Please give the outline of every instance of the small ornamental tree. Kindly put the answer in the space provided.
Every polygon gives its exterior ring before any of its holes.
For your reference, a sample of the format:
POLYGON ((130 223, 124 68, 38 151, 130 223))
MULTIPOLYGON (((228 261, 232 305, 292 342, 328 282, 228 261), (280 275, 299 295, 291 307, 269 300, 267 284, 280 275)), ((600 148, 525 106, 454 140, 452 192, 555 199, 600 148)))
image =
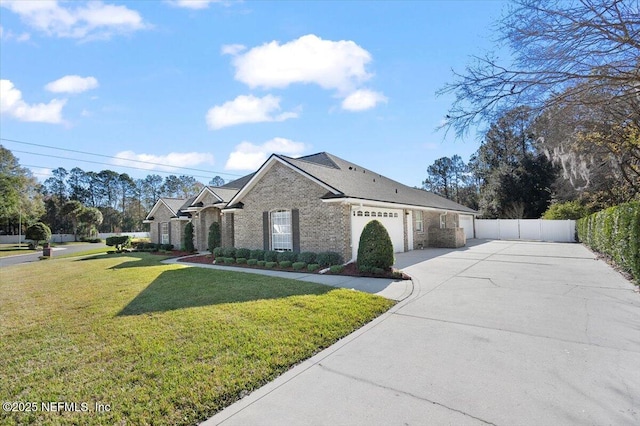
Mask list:
POLYGON ((125 248, 129 246, 131 241, 131 237, 127 235, 122 236, 115 236, 107 237, 105 242, 107 246, 114 246, 119 253, 125 248))
POLYGON ((25 238, 33 241, 35 249, 40 245, 40 241, 48 241, 51 237, 51 230, 45 223, 39 222, 27 228, 25 238))
POLYGON ((214 222, 209 226, 208 241, 208 250, 213 254, 214 248, 221 246, 221 234, 220 225, 218 222, 214 222))
POLYGON ((184 234, 184 239, 183 243, 184 247, 184 251, 191 252, 195 251, 194 242, 193 243, 194 231, 193 224, 190 222, 185 225, 184 234))
POLYGON ((389 271, 394 262, 394 253, 392 241, 386 229, 382 223, 376 220, 372 220, 364 228, 360 237, 357 258, 357 266, 360 271, 371 271, 375 268, 378 268, 389 271))

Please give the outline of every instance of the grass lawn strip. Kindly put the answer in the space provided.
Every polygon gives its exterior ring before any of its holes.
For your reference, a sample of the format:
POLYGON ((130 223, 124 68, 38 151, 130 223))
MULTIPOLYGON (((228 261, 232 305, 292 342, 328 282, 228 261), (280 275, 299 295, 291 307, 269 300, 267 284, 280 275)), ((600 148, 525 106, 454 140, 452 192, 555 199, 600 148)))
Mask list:
POLYGON ((162 256, 133 253, 120 255, 101 255, 88 258, 51 259, 47 261, 4 268, 0 283, 0 362, 4 367, 0 376, 0 393, 4 400, 42 403, 48 401, 87 402, 90 412, 24 413, 0 412, 0 424, 194 424, 207 418, 239 398, 241 392, 255 389, 389 309, 394 302, 373 295, 292 280, 249 274, 161 264, 162 256), (110 404, 111 412, 93 412, 94 403, 110 404))

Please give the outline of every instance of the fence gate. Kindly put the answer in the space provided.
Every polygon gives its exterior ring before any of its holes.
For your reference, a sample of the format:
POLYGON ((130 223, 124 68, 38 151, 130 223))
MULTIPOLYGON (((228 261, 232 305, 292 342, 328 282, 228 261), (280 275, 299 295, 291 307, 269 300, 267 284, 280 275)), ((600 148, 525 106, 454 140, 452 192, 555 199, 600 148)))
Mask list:
POLYGON ((514 240, 533 240, 559 242, 576 242, 575 233, 576 229, 574 220, 553 220, 531 219, 476 219, 475 223, 476 229, 476 238, 485 239, 514 240))

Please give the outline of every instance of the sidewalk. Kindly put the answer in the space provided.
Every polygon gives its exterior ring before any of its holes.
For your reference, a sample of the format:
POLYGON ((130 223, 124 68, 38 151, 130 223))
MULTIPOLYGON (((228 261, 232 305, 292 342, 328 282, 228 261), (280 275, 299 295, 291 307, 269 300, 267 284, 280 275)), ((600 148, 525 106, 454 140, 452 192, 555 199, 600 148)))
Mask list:
POLYGON ((198 267, 221 270, 247 273, 292 279, 308 282, 322 284, 334 287, 352 289, 381 296, 391 300, 400 301, 405 299, 413 292, 413 284, 411 280, 398 280, 383 278, 355 277, 351 276, 318 274, 302 272, 293 272, 274 270, 267 270, 239 267, 181 262, 176 258, 164 260, 163 263, 178 264, 185 266, 198 267))

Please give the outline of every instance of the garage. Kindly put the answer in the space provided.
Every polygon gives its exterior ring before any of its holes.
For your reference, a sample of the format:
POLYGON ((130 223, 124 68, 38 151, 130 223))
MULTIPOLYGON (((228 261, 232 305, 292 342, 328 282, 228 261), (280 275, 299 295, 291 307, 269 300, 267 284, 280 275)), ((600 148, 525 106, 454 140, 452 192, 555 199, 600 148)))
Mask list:
POLYGON ((372 220, 377 220, 383 224, 390 236, 394 248, 394 252, 404 252, 404 240, 403 209, 389 209, 363 206, 354 208, 351 213, 352 245, 352 253, 353 259, 357 259, 357 254, 359 242, 362 231, 368 222, 372 220))
POLYGON ((472 215, 465 215, 459 214, 459 227, 464 228, 465 236, 467 240, 475 238, 474 229, 474 221, 472 215))

